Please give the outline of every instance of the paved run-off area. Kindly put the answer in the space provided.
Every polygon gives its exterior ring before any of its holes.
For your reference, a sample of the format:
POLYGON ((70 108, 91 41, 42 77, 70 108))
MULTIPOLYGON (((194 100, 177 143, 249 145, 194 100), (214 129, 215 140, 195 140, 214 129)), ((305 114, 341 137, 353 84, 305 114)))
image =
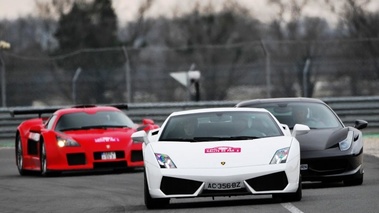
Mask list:
MULTIPOLYGON (((379 134, 364 134, 364 153, 376 156, 377 157, 379 157, 379 134)), ((14 148, 14 142, 12 141, 6 140, 8 141, 0 141, 0 149, 7 148, 14 148)))
POLYGON ((379 157, 379 134, 370 134, 368 135, 364 135, 364 153, 373 155, 377 157, 379 157))

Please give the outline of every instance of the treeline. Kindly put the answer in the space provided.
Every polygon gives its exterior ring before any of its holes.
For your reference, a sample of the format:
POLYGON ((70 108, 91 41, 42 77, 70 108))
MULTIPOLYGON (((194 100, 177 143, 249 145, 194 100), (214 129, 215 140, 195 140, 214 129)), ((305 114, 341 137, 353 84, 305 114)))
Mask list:
POLYGON ((11 50, 1 50, 4 66, 7 71, 6 92, 8 106, 30 105, 37 100, 46 104, 99 103, 117 102, 178 101, 187 100, 185 89, 168 77, 170 72, 183 71, 193 68, 201 71, 201 100, 219 100, 270 97, 297 96, 317 96, 320 85, 330 91, 321 95, 341 96, 378 95, 375 83, 379 76, 379 11, 372 11, 369 6, 375 1, 360 0, 332 1, 301 1, 267 0, 267 5, 277 10, 276 16, 268 22, 263 22, 252 13, 250 9, 236 1, 225 1, 221 7, 215 3, 193 5, 188 12, 172 11, 173 17, 154 17, 146 16, 156 1, 150 0, 142 1, 134 20, 124 24, 120 24, 110 0, 64 0, 50 2, 36 1, 39 17, 21 17, 16 20, 0 20, 0 40, 4 40, 12 44, 11 50), (323 9, 339 17, 334 26, 323 17, 309 17, 305 9, 315 4, 324 4, 323 9), (81 71, 74 92, 73 77, 81 71))

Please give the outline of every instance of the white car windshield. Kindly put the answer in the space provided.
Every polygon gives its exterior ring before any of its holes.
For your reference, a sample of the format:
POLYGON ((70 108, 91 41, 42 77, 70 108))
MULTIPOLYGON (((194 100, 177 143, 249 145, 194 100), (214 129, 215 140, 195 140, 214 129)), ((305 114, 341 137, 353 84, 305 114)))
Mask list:
POLYGON ((245 112, 213 112, 201 113, 177 116, 174 116, 169 119, 163 130, 159 141, 189 141, 194 142, 209 141, 232 140, 247 140, 265 137, 281 136, 283 134, 280 128, 269 113, 265 112, 254 112, 249 111, 245 112))

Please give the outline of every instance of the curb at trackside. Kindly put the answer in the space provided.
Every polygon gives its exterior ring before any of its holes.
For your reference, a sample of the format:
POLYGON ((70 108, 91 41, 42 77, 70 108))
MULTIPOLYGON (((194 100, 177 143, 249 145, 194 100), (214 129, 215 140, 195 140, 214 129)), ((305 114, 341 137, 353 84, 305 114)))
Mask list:
MULTIPOLYGON (((379 157, 379 150, 378 152, 379 143, 379 134, 365 134, 364 133, 363 138, 368 139, 372 139, 372 138, 376 139, 377 138, 378 140, 372 141, 366 141, 367 144, 365 146, 365 154, 371 155, 377 157, 379 157), (370 146, 373 146, 375 150, 371 150, 370 146)), ((6 143, 2 144, 0 141, 0 150, 10 149, 14 149, 14 147, 13 143, 6 143)))
POLYGON ((14 149, 14 147, 0 147, 0 150, 9 149, 14 149))

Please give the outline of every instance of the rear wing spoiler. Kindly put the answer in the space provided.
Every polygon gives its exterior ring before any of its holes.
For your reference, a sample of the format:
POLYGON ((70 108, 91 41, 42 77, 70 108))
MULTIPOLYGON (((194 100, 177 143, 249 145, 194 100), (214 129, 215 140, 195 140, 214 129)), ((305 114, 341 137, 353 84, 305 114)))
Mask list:
MULTIPOLYGON (((10 113, 12 117, 15 117, 15 115, 22 115, 33 114, 37 114, 40 119, 43 113, 44 114, 50 114, 60 109, 69 108, 87 108, 101 106, 99 105, 74 105, 76 106, 60 107, 53 107, 33 108, 17 108, 9 110, 10 113)), ((112 104, 108 105, 100 105, 103 106, 108 106, 117 108, 121 110, 124 110, 128 109, 128 105, 126 104, 112 104)))
POLYGON ((10 112, 11 116, 14 117, 16 116, 14 115, 22 115, 33 114, 37 114, 40 119, 43 113, 44 114, 49 114, 53 113, 59 109, 62 109, 60 108, 55 107, 53 108, 33 108, 15 109, 11 109, 10 112))

